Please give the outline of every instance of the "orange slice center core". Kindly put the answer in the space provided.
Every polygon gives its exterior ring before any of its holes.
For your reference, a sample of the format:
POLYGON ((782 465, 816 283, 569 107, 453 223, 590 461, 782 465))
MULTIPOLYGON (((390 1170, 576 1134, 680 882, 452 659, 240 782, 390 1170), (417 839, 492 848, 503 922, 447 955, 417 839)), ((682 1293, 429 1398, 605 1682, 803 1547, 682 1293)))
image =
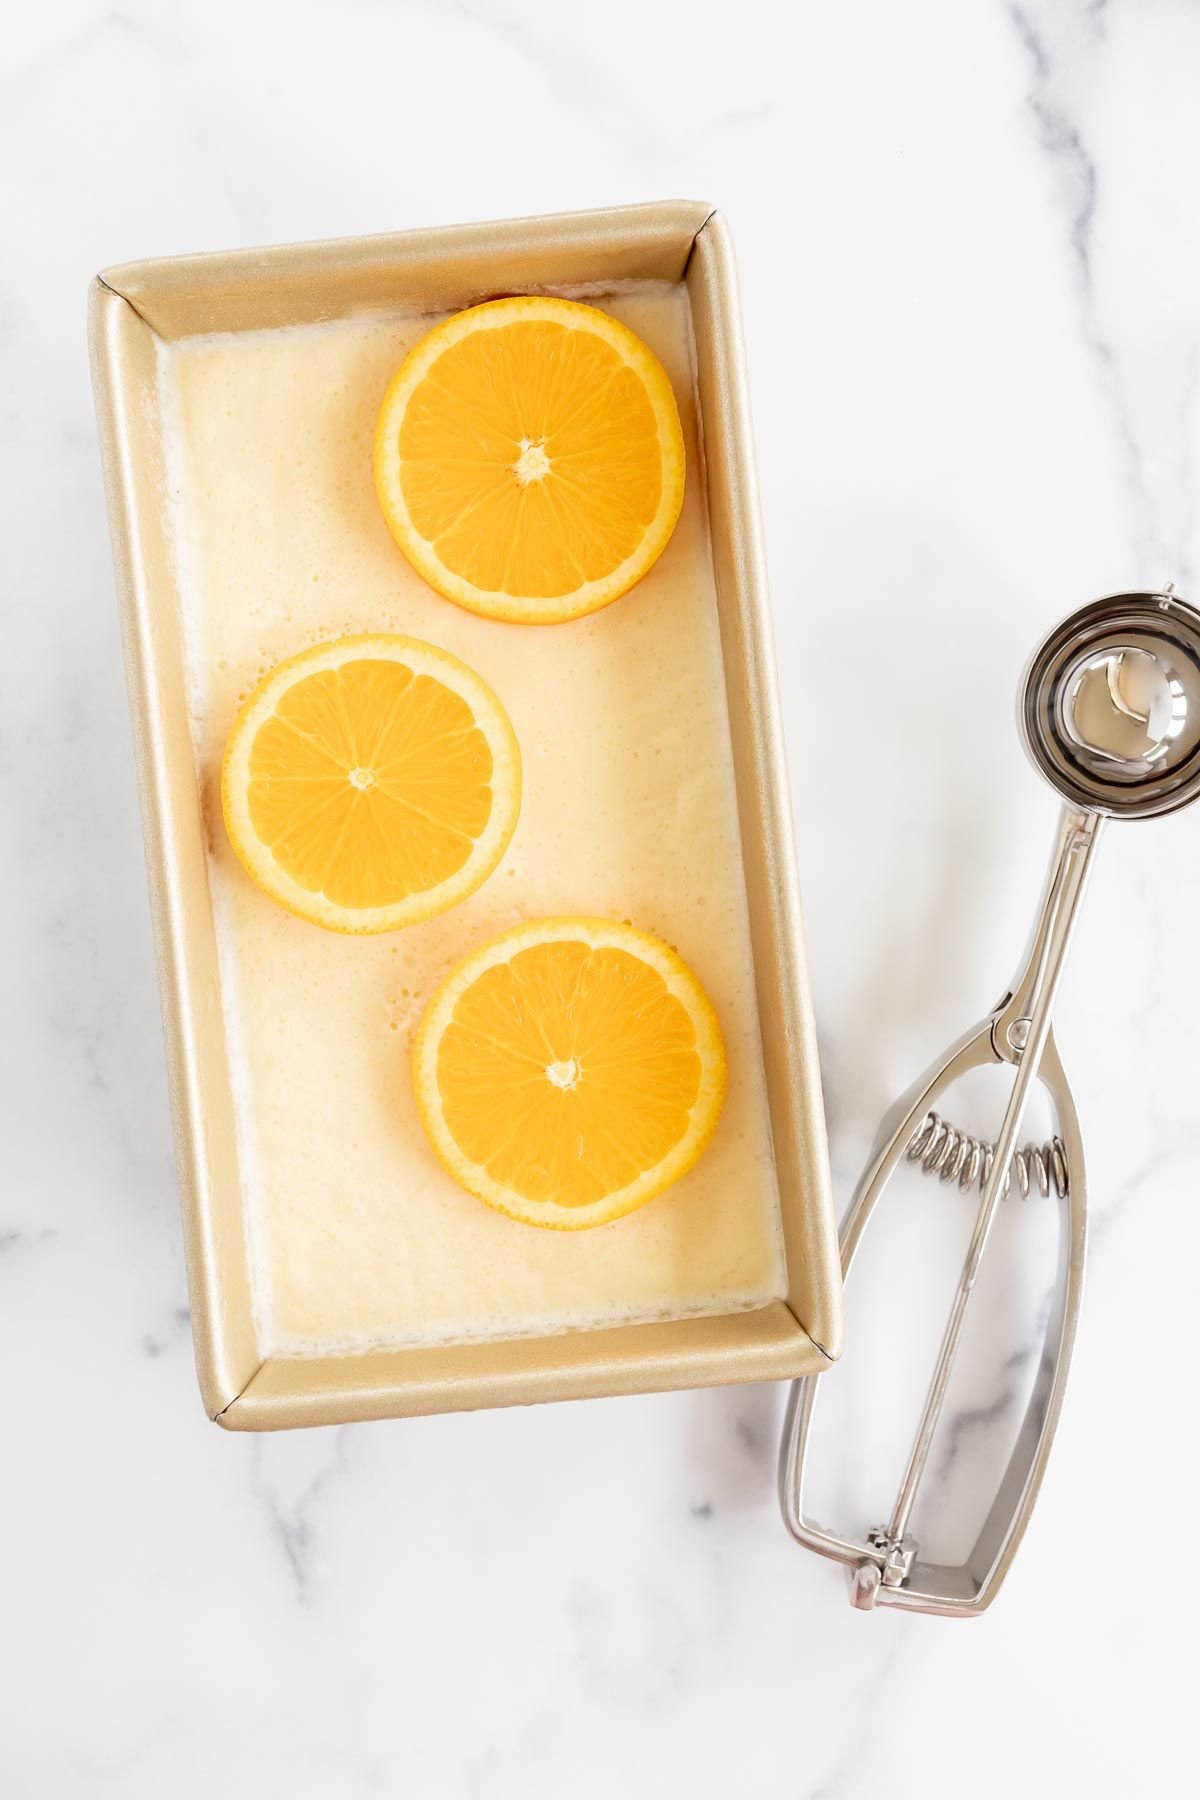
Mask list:
POLYGON ((520 455, 514 464, 513 469, 518 482, 523 485, 542 480, 550 473, 552 464, 545 448, 545 440, 535 441, 523 437, 520 441, 520 455))

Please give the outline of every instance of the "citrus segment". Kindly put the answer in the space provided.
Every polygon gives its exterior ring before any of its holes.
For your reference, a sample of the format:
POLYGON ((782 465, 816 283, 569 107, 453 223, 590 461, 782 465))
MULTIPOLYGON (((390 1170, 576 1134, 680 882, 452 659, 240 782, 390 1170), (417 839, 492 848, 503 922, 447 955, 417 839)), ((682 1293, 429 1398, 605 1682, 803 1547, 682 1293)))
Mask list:
POLYGON ((725 1054, 716 1014, 697 978, 666 944, 627 925, 586 918, 534 922, 514 929, 472 954, 452 972, 429 1003, 414 1049, 414 1081, 419 1110, 437 1155, 462 1186, 490 1205, 525 1223, 568 1229, 602 1225, 646 1203, 693 1166, 715 1130, 726 1086, 725 1054))
POLYGON ((481 884, 496 866, 514 830, 520 799, 520 761, 514 734, 499 701, 478 675, 446 652, 411 639, 383 634, 343 638, 302 653, 272 670, 246 702, 231 731, 223 769, 222 802, 231 843, 252 878, 279 902, 311 921, 343 932, 378 932, 414 922, 455 904, 481 884))
POLYGON ((597 610, 625 593, 657 560, 675 527, 684 494, 684 447, 673 389, 662 365, 636 334, 598 309, 565 300, 525 296, 486 303, 450 317, 417 344, 394 377, 381 408, 375 442, 375 481, 384 516, 398 544, 421 574, 443 595, 477 613, 528 623, 556 623, 597 610))

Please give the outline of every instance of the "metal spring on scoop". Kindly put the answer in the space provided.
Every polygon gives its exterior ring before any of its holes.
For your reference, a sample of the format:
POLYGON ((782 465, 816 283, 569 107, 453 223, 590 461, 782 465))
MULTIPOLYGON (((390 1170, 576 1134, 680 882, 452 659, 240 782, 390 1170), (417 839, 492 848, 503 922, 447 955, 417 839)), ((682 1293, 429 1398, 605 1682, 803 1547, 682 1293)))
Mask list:
MULTIPOLYGON (((906 1154, 908 1162, 919 1163, 924 1173, 937 1174, 944 1184, 956 1180, 964 1193, 977 1183, 981 1190, 986 1184, 994 1159, 994 1145, 959 1130, 932 1110, 927 1113, 910 1140, 906 1154)), ((1058 1136, 1042 1144, 1028 1143, 1014 1153, 1003 1191, 1006 1197, 1011 1188, 1014 1171, 1021 1198, 1026 1199, 1035 1186, 1047 1198, 1053 1188, 1058 1198, 1065 1198, 1070 1190, 1065 1148, 1058 1136)))

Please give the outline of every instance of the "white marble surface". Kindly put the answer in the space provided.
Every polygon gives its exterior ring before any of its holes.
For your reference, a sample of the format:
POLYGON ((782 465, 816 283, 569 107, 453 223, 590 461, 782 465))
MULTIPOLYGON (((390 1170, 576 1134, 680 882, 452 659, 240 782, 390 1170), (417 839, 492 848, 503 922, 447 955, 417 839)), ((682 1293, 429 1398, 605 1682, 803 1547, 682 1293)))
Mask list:
MULTIPOLYGON (((919 1066, 996 997, 1024 938, 1054 813, 1015 744, 1012 694, 1023 658, 1050 619, 1096 593, 1171 577, 1193 594, 1200 561, 1196 463, 1200 438, 1200 9, 1181 0, 914 0, 914 4, 561 5, 500 0, 50 3, 7 17, 0 63, 5 235, 0 281, 5 653, 0 663, 0 815, 4 822, 4 1178, 0 1201, 0 1790, 16 1799, 408 1795, 487 1800, 771 1792, 801 1800, 1185 1792, 1194 1778, 1195 1426, 1200 816, 1110 832, 1063 998, 1060 1033, 1089 1144, 1095 1221, 1085 1321, 1055 1461, 1030 1534, 997 1607, 977 1625, 851 1613, 838 1575, 785 1540, 773 1499, 779 1392, 731 1390, 255 1439, 222 1435, 201 1417, 191 1364, 149 926, 83 331, 84 286, 95 268, 127 257, 685 194, 724 206, 740 251, 766 519, 836 1178, 844 1199, 882 1106, 919 1066)), ((923 1187, 896 1210, 882 1282, 865 1281, 830 1411, 855 1390, 854 1366, 911 1382, 940 1308, 925 1297, 953 1199, 923 1187)), ((1028 1359, 1042 1279, 1001 1245, 982 1319, 1009 1330, 1008 1356, 959 1396, 940 1470, 943 1489, 971 1499, 1028 1359)), ((853 1480, 847 1425, 831 1458, 831 1494, 858 1526, 882 1510, 888 1469, 853 1480)))

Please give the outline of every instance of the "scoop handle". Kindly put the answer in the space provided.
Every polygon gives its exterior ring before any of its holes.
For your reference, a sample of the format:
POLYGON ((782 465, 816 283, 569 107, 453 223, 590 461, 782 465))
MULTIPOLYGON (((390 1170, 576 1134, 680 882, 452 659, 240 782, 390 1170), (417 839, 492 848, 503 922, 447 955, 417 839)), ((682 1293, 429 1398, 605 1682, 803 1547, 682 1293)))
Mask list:
POLYGON ((1086 1199, 1082 1143, 1075 1108, 1053 1038, 1052 1010, 1102 822, 1101 816, 1070 809, 1063 814, 1042 906, 1019 975, 991 1014, 961 1039, 898 1101, 886 1117, 842 1228, 841 1251, 844 1277, 877 1202, 912 1142, 914 1131, 941 1094, 974 1068, 1006 1063, 1016 1068, 1016 1078, 987 1176, 977 1220, 913 1447, 888 1525, 875 1528, 864 1543, 832 1532, 805 1516, 804 1487, 818 1382, 810 1376, 794 1382, 781 1449, 780 1496, 785 1524, 797 1542, 850 1568, 852 1604, 868 1610, 877 1604, 953 1616, 976 1616, 993 1600, 1024 1532, 1050 1451, 1067 1378, 1081 1297, 1086 1229, 1086 1199), (1064 1156, 1058 1275, 1033 1392, 1005 1475, 972 1552, 961 1566, 926 1562, 906 1529, 932 1444, 967 1310, 1035 1079, 1049 1089, 1064 1156))
POLYGON ((993 1160, 918 1428, 886 1531, 893 1543, 904 1538, 941 1412, 968 1307, 1051 1028, 1053 1007, 1102 823, 1101 815, 1069 809, 1064 811, 1046 894, 1020 975, 994 1017, 992 1029, 994 1047, 999 1059, 1016 1063, 1017 1074, 997 1139, 993 1160))

